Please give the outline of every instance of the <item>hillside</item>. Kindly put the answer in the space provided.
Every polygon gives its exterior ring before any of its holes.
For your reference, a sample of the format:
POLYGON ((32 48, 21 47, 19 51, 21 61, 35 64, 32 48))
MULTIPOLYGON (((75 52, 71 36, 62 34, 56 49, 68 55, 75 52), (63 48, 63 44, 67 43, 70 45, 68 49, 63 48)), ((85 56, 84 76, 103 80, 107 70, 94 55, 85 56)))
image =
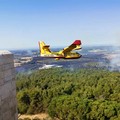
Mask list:
POLYGON ((105 120, 119 120, 120 118, 120 73, 118 72, 112 72, 104 70, 98 69, 99 70, 93 69, 80 69, 72 71, 68 69, 58 68, 51 68, 53 69, 39 70, 35 71, 29 74, 24 73, 26 74, 20 73, 22 74, 17 74, 16 78, 17 80, 17 90, 18 108, 18 112, 22 114, 28 114, 47 113, 53 118, 58 118, 64 120, 100 120, 98 119, 105 120))

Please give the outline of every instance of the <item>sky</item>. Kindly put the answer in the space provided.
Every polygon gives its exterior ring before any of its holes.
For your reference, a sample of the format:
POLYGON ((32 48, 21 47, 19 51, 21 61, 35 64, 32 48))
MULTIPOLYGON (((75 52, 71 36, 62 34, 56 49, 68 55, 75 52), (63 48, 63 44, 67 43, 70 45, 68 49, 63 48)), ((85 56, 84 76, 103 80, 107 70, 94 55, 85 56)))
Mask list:
POLYGON ((48 44, 52 47, 58 47, 67 46, 74 42, 74 40, 79 39, 82 41, 82 46, 93 46, 98 45, 96 46, 105 45, 120 45, 120 0, 0 0, 0 49, 19 49, 38 48, 38 41, 43 41, 48 44))

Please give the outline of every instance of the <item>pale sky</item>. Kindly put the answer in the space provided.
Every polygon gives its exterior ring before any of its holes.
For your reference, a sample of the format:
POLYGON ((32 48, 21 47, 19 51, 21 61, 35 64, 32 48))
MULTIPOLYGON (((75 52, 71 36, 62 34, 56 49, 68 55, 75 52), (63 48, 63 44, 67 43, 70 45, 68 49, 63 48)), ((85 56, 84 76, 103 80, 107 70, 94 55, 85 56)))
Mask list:
POLYGON ((0 0, 0 49, 5 49, 38 48, 38 41, 42 40, 46 43, 51 45, 51 47, 55 47, 66 46, 70 45, 74 40, 79 39, 82 41, 83 46, 86 45, 115 45, 120 43, 120 0, 0 0))

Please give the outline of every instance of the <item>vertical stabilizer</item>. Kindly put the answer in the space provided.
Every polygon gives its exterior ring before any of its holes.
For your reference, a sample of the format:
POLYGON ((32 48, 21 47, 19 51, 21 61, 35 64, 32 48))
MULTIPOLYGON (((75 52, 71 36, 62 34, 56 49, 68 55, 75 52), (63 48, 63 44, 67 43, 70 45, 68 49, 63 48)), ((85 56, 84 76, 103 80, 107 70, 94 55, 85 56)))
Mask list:
POLYGON ((40 53, 41 55, 50 54, 51 52, 49 48, 49 45, 47 45, 42 41, 40 41, 39 44, 40 53))

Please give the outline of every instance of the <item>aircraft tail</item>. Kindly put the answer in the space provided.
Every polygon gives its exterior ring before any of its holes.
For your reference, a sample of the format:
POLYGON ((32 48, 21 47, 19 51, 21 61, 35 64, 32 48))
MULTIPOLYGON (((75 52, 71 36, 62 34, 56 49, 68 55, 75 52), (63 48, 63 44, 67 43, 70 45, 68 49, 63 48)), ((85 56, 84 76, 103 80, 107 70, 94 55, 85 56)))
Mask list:
POLYGON ((39 43, 38 41, 40 52, 41 55, 48 54, 52 53, 51 52, 49 48, 49 45, 47 45, 42 41, 40 41, 39 43))

